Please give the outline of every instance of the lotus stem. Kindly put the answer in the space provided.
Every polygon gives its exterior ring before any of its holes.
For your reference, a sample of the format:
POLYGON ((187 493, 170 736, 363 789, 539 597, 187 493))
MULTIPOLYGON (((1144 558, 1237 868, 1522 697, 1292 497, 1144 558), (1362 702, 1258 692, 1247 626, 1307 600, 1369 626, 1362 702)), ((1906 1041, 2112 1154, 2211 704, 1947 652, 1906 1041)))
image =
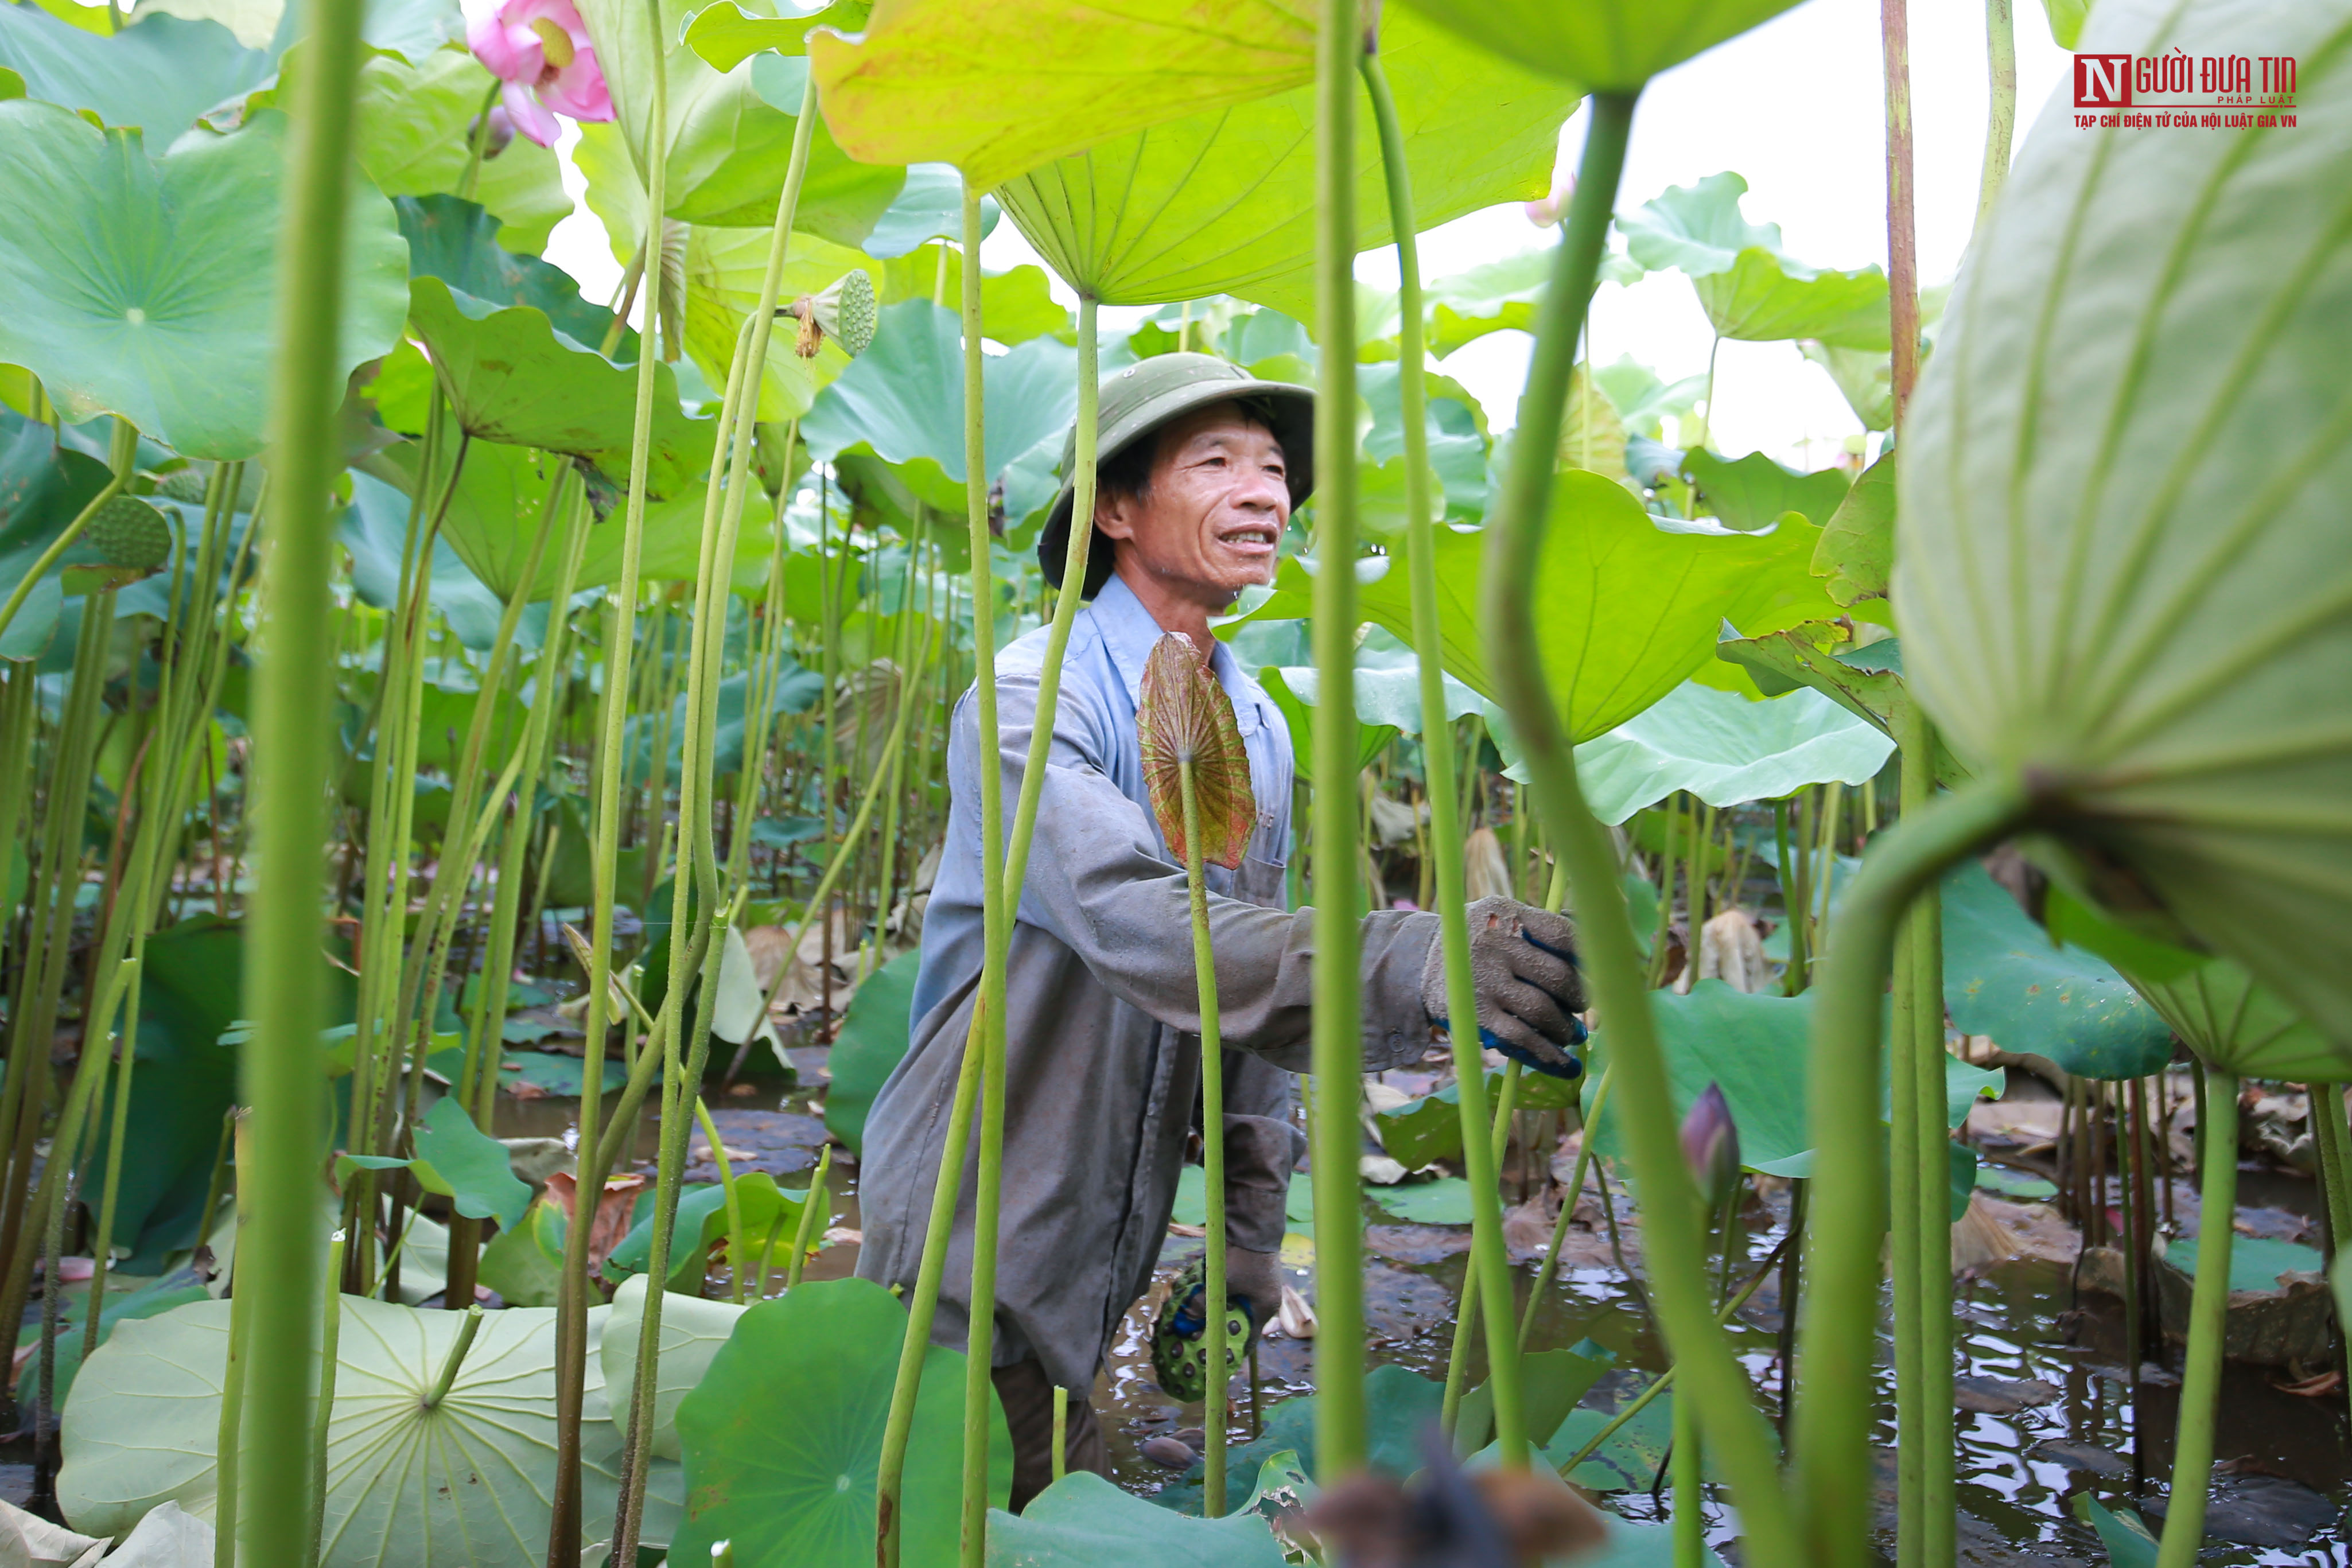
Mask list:
POLYGON ((1880 0, 1885 110, 1892 389, 1895 431, 1901 430, 1918 371, 1919 319, 1916 226, 1914 214, 1914 135, 1908 61, 1907 0, 1880 0))
POLYGON ((1851 1133, 1823 1139, 1816 1164, 1806 1267, 1810 1286, 1799 1341, 1807 1380, 1791 1430, 1810 1562, 1842 1568, 1867 1561, 1870 1500, 1869 1425, 1874 1397, 1871 1370, 1887 1175, 1878 1126, 1879 1013, 1898 922, 1914 897, 1959 858, 2007 835, 2029 821, 2036 802, 2023 789, 2004 780, 1981 780, 1906 818, 1877 844, 1846 894, 1829 948, 1813 1020, 1810 1093, 1811 1125, 1851 1133))
POLYGON ((1897 1568, 1922 1568, 1925 1416, 1922 1408, 1922 1235, 1919 1079, 1913 1068, 1916 1007, 1916 911, 1901 915, 1894 951, 1889 1046, 1889 1260, 1894 1299, 1894 1366, 1896 1399, 1897 1568))
MULTIPOLYGON (((1435 578, 1435 529, 1426 425, 1423 300, 1413 204, 1401 120, 1377 48, 1368 47, 1359 61, 1379 137, 1400 274, 1399 382, 1406 459, 1407 556, 1423 735, 1434 737, 1447 733, 1435 578)), ((1472 1271, 1483 1298, 1496 1436, 1504 1464, 1516 1468, 1528 1463, 1507 1250, 1503 1239, 1497 1164, 1480 1134, 1489 1128, 1480 1041, 1474 1023, 1452 1029, 1465 1173, 1474 1207, 1472 1271)), ((1473 1021, 1477 1016, 1466 922, 1466 893, 1451 746, 1433 745, 1423 747, 1434 876, 1450 1019, 1473 1021)), ((1449 1414, 1458 1400, 1459 1373, 1450 1366, 1446 1404, 1449 1414)), ((1462 1346, 1469 1330, 1457 1317, 1454 1340, 1462 1346)), ((1464 1319, 1471 1311, 1469 1276, 1465 1276, 1464 1319)))
MULTIPOLYGON (((131 956, 122 959, 115 984, 124 994, 123 1020, 118 1038, 120 1061, 117 1064, 98 1228, 92 1243, 93 1267, 84 1327, 83 1364, 95 1353, 99 1339, 119 1192, 130 1095, 136 1054, 137 1026, 140 1009, 143 935, 131 956)), ((111 1011, 110 1004, 100 1014, 101 1032, 111 1011)))
POLYGON ((483 1321, 484 1313, 480 1305, 477 1302, 467 1307, 458 1328, 457 1333, 434 1385, 421 1401, 421 1408, 429 1411, 436 1408, 447 1396, 483 1321))
MULTIPOLYGON (((614 946, 617 862, 623 825, 621 796, 625 730, 641 569, 647 473, 657 379, 658 311, 647 310, 639 349, 627 499, 599 718, 592 873, 594 911, 580 1118, 577 1193, 584 1194, 592 1218, 604 1181, 592 1155, 602 1149, 596 1118, 601 1098, 587 1086, 602 1084, 614 946)), ((546 1568, 577 1568, 581 1554, 582 1473, 581 1432, 584 1403, 589 1230, 577 1215, 569 1229, 560 1286, 557 1350, 557 1448, 546 1568)), ((662 144, 668 120, 667 71, 651 72, 649 154, 644 162, 647 255, 656 242, 667 204, 667 146, 662 144)), ((664 60, 667 37, 657 0, 647 0, 648 59, 664 60)))
POLYGON ((1219 1001, 1210 931, 1201 823, 1192 759, 1187 755, 1179 761, 1197 995, 1202 1024, 1200 1036, 1205 1212, 1204 1348, 1208 1371, 1203 1426, 1206 1448, 1202 1510, 1206 1518, 1223 1518, 1227 1511, 1226 1466, 1229 1372, 1226 1323, 1227 1224, 1223 1125, 1224 1112, 1219 1001))
POLYGON ((744 1273, 748 1260, 747 1239, 736 1185, 722 1141, 699 1094, 694 1099, 694 1115, 710 1146, 721 1186, 727 1217, 731 1301, 740 1305, 744 1298, 744 1273))
MULTIPOLYGON (((796 1226, 792 1253, 787 1262, 786 1287, 788 1291, 799 1284, 820 1216, 830 1216, 830 1195, 826 1185, 831 1157, 831 1146, 828 1143, 822 1150, 796 1226)), ((764 1291, 765 1261, 763 1258, 762 1295, 764 1291)))
POLYGON ((2201 1151, 2200 1236, 2180 1393, 2170 1495, 2157 1557, 2157 1568, 2192 1568, 2204 1540, 2221 1379, 2224 1357, 2237 1181, 2238 1080, 2235 1074, 2208 1062, 2201 1065, 2205 1094, 2197 1130, 2201 1151))
POLYGON ((2007 177, 2011 161, 2018 91, 2012 0, 1986 0, 1986 28, 1990 89, 1986 142, 1975 231, 1980 232, 2007 177))
MULTIPOLYGON (((1919 891, 1906 919, 1912 994, 1911 1038, 1895 1035, 1894 1077, 1906 1062, 1914 1069, 1918 1252, 1918 1391, 1920 1464, 1921 1555, 1927 1568, 1951 1563, 1955 1553, 1957 1435, 1954 1417, 1950 1218, 1950 1145, 1947 1107, 1940 891, 1933 879, 1919 891)), ((1924 711, 1907 695, 1895 715, 1903 763, 1901 806, 1905 812, 1925 810, 1933 802, 1935 734, 1924 711)))
MULTIPOLYGON (((220 1410, 215 1430, 216 1475, 215 1513, 215 1568, 236 1568, 239 1540, 240 1482, 243 1471, 242 1415, 249 1379, 247 1364, 257 1298, 268 1286, 247 1273, 253 1205, 241 1190, 238 1197, 229 1294, 231 1309, 220 1410)), ((240 1154, 244 1154, 249 1127, 242 1116, 238 1125, 240 1154)), ((308 1519, 307 1501, 301 1518, 308 1519)))
POLYGON ((1068 1390, 1057 1385, 1053 1388, 1053 1411, 1051 1474, 1053 1481, 1059 1482, 1066 1474, 1066 1454, 1068 1390))
POLYGON ((1543 674, 1535 636, 1531 593, 1544 536, 1557 442, 1576 349, 1606 236, 1632 122, 1635 94, 1601 92, 1589 100, 1591 123, 1564 238, 1539 311, 1538 340, 1496 521, 1491 525, 1483 598, 1497 692, 1527 753, 1534 802, 1572 882, 1586 973, 1622 1081, 1624 1132, 1644 1200, 1645 1240, 1656 1312, 1700 1415, 1703 1431, 1732 1484, 1754 1563, 1772 1568, 1803 1562, 1780 1483, 1771 1434, 1755 1409, 1745 1373, 1715 1330, 1705 1269, 1703 1226, 1697 1194, 1682 1155, 1665 1071, 1612 845, 1582 801, 1570 744, 1543 674))
POLYGON ((1696 1405, 1688 1399, 1676 1401, 1672 1415, 1670 1476, 1673 1499, 1672 1517, 1674 1568, 1700 1568, 1706 1560, 1703 1457, 1696 1405))
POLYGON ((1357 0, 1322 0, 1318 43, 1315 101, 1316 340, 1332 348, 1319 357, 1315 418, 1315 469, 1318 483, 1312 636, 1318 683, 1313 801, 1315 942, 1310 1155, 1314 1208, 1324 1222, 1318 1228, 1317 1445, 1318 1479, 1327 1486, 1361 1468, 1365 1460, 1364 1329, 1357 1118, 1361 1072, 1357 800, 1349 784, 1357 776, 1353 672, 1356 605, 1357 506, 1354 344, 1356 76, 1362 44, 1357 0))
POLYGON ((1580 1198, 1587 1169, 1595 1163, 1595 1143, 1611 1089, 1614 1063, 1603 1067, 1593 1094, 1591 1113, 1582 1118, 1582 1133, 1578 1154, 1549 1246, 1531 1291, 1517 1332, 1518 1348, 1525 1353, 1539 1306, 1557 1274, 1559 1250, 1580 1198))

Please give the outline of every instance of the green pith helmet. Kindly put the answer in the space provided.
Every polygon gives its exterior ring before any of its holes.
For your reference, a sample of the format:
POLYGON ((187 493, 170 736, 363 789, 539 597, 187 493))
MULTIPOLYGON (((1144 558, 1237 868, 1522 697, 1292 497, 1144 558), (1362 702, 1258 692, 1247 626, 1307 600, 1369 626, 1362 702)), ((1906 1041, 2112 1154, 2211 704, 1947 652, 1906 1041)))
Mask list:
MULTIPOLYGON (((1150 357, 1109 376, 1101 382, 1098 409, 1097 468, 1173 418, 1218 402, 1244 398, 1261 401, 1271 415, 1274 434, 1283 448, 1293 508, 1309 495, 1313 482, 1313 392, 1301 385, 1255 380, 1230 362, 1207 353, 1179 352, 1150 357)), ((1048 581, 1058 585, 1063 579, 1073 504, 1076 460, 1075 423, 1066 442, 1060 468, 1066 478, 1038 541, 1037 558, 1048 581)), ((1114 550, 1102 539, 1089 547, 1083 598, 1094 598, 1112 575, 1114 550)))

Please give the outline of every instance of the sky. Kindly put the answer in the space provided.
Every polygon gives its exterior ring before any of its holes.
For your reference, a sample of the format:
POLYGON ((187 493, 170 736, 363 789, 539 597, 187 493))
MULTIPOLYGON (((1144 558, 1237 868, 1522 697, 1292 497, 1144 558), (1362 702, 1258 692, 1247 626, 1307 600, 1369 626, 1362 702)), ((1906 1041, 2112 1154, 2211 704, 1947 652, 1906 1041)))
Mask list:
MULTIPOLYGON (((1811 0, 1654 80, 1639 106, 1618 206, 1623 212, 1673 186, 1731 169, 1748 182, 1743 210, 1749 222, 1780 224, 1788 253, 1812 266, 1849 269, 1885 262, 1885 148, 1879 11, 1873 0, 1811 0)), ((1919 268, 1923 285, 1948 280, 1958 269, 1977 210, 1989 99, 1982 6, 1961 0, 1927 0, 1909 5, 1919 268)), ((1804 469, 1826 465, 1861 426, 1822 370, 1802 360, 1793 344, 1724 342, 1717 363, 1715 444, 1728 455, 1759 449, 1804 469)), ((1601 288, 1591 311, 1591 343, 1601 364, 1629 353, 1669 381, 1706 371, 1712 336, 1685 277, 1669 272, 1601 288)), ((1547 242, 1514 204, 1469 214, 1422 235, 1423 274, 1433 280, 1547 242)), ((1478 397, 1496 431, 1510 425, 1533 340, 1508 330, 1480 339, 1435 365, 1478 397)), ((2016 12, 2020 144, 2069 71, 2068 56, 2052 40, 2040 6, 2025 0, 2016 12)), ((620 274, 600 226, 583 203, 555 231, 547 256, 579 277, 589 298, 607 298, 620 274)), ((1010 223, 1000 223, 982 246, 983 265, 997 270, 1038 259, 1010 223)), ((1391 288, 1397 279, 1392 251, 1360 256, 1358 277, 1391 288)), ((1572 168, 1584 134, 1581 110, 1562 129, 1563 155, 1572 168)), ((1146 312, 1104 310, 1107 330, 1146 312)), ((569 163, 567 133, 566 178, 576 201, 584 188, 569 163)), ((1055 279, 1055 293, 1074 307, 1075 298, 1055 279)))

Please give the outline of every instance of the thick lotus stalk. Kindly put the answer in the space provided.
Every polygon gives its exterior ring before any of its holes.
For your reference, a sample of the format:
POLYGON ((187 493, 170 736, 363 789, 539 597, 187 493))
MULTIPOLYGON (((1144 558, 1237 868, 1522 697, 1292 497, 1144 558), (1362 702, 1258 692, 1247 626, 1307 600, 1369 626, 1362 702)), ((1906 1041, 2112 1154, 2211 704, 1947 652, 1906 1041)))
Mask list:
POLYGON ((2237 1076, 2223 1068, 2203 1066, 2205 1113, 2199 1116, 2200 1213, 2210 1218, 2200 1228, 2179 1400, 2169 1503, 2157 1560, 2157 1568, 2190 1568, 2203 1545, 2228 1307, 2238 1159, 2237 1076))
POLYGON ((1138 717, 1148 790, 1162 837, 1186 867, 1199 1006, 1205 1214, 1204 1352, 1206 1360, 1204 1515, 1220 1519, 1226 1511, 1226 1433, 1230 1381, 1226 1311, 1227 1240, 1221 1028, 1203 866, 1212 862, 1235 870, 1242 862, 1256 816, 1247 754, 1237 727, 1231 700, 1188 637, 1170 632, 1154 643, 1142 676, 1138 717))
MULTIPOLYGON (((1347 783, 1357 776, 1353 671, 1356 626, 1356 381, 1352 356, 1334 351, 1320 357, 1315 416, 1317 558, 1312 628, 1318 687, 1313 803, 1315 942, 1310 1153, 1315 1210, 1334 1219, 1318 1234, 1317 1443, 1318 1478, 1326 1486, 1361 1468, 1366 1456, 1361 1239, 1351 1219, 1360 1207, 1357 1118, 1361 1071, 1357 798, 1347 783)), ((1335 345, 1355 342, 1355 80, 1362 44, 1357 0, 1323 0, 1318 40, 1315 102, 1317 340, 1335 345)))
POLYGON ((1664 1067, 1647 999, 1645 974, 1621 892, 1615 851, 1584 803, 1570 747, 1537 654, 1531 596, 1551 485, 1550 471, 1578 341, 1605 240, 1632 122, 1634 92, 1603 92, 1591 99, 1591 124, 1554 273, 1539 309, 1538 340, 1496 520, 1491 523, 1483 601, 1498 694, 1527 754, 1534 802, 1574 889, 1584 966, 1619 1074, 1622 1125, 1644 1197, 1645 1249, 1651 1260, 1653 1299, 1690 1398, 1696 1402, 1707 1441, 1731 1481, 1750 1549, 1760 1565, 1802 1562, 1781 1490, 1772 1437, 1756 1409, 1743 1370, 1716 1331, 1705 1269, 1704 1228, 1697 1195, 1681 1158, 1664 1067))
MULTIPOLYGON (((1400 271, 1400 387, 1406 463, 1407 551, 1423 736, 1450 737, 1438 631, 1433 511, 1425 413, 1423 319, 1413 206, 1402 127, 1376 47, 1365 49, 1360 63, 1379 137, 1400 271)), ((1517 1362, 1519 1340, 1509 1325, 1512 1293, 1495 1160, 1488 1146, 1484 1061, 1475 1027, 1453 1030, 1465 1169, 1473 1201, 1473 1271, 1485 1321, 1496 1436, 1506 1464, 1525 1464, 1528 1454, 1517 1362)), ((1467 1019, 1476 1016, 1466 918, 1466 893, 1452 745, 1433 743, 1424 747, 1436 908, 1439 912, 1450 1017, 1467 1019)), ((1472 1285, 1465 1281, 1465 1301, 1454 1328, 1458 1351, 1448 1359, 1447 1409, 1458 1400, 1462 1374, 1454 1364, 1465 1359, 1472 1285)))
MULTIPOLYGON (((626 706, 640 579, 646 486, 659 356, 650 343, 641 345, 619 580, 615 588, 599 717, 592 873, 594 908, 583 1084, 602 1082, 610 999, 626 706)), ((569 1229, 560 1288, 556 1376, 558 1427, 551 1520, 545 1568, 577 1568, 581 1553, 581 1428, 584 1402, 589 1225, 574 1224, 569 1229)), ((583 1093, 580 1104, 578 1191, 602 1191, 596 1095, 583 1093)), ((646 159, 646 213, 666 212, 667 155, 646 159)), ((668 125, 667 71, 652 71, 649 125, 668 125)), ((667 33, 656 0, 648 0, 646 16, 651 59, 662 59, 667 33)))
POLYGON ((273 1352, 254 1365, 247 1384, 249 1505, 242 1547, 255 1562, 296 1563, 305 1557, 310 1509, 310 1354, 319 1326, 320 1263, 315 1212, 322 1071, 317 1042, 326 1005, 319 956, 335 664, 328 589, 335 549, 327 507, 341 446, 335 427, 345 388, 337 363, 362 7, 352 0, 314 0, 297 68, 279 273, 272 462, 279 501, 265 569, 269 617, 255 724, 257 883, 247 938, 247 996, 256 1027, 242 1053, 242 1077, 252 1116, 250 1150, 240 1161, 240 1190, 251 1192, 254 1216, 236 1261, 252 1301, 250 1333, 273 1352))
MULTIPOLYGON (((877 1482, 877 1555, 883 1568, 898 1568, 905 1457, 969 1145, 992 1037, 1002 1039, 1003 967, 984 958, 980 991, 967 1034, 915 1288, 908 1295, 908 1322, 887 1417, 877 1482)), ((985 486, 984 418, 978 256, 981 234, 980 192, 966 179, 962 193, 961 228, 966 265, 961 306, 964 342, 967 518, 973 600, 974 700, 979 750, 992 758, 999 749, 993 616, 984 609, 994 601, 985 486)), ((1005 867, 993 854, 982 854, 984 954, 998 954, 1006 919, 1005 867)), ((1002 770, 981 768, 981 839, 984 846, 1003 841, 1002 770)), ((1081 301, 1079 383, 1082 431, 1091 433, 1084 414, 1092 388, 1092 307, 1081 301)), ((967 1367, 966 1449, 971 1448, 972 1408, 979 1406, 981 1443, 986 1442, 987 1355, 982 1355, 977 1387, 967 1367)), ((971 1492, 979 1490, 982 1529, 985 1511, 985 1449, 978 1490, 971 1484, 971 1458, 967 1454, 965 1522, 971 1534, 971 1492)), ((1081 559, 1091 503, 1074 530, 1073 556, 1081 559)), ((982 1246, 987 1246, 992 1269, 992 1233, 975 1238, 975 1290, 982 1246)), ((1002 1053, 992 1077, 999 1085, 999 1148, 1001 1156, 1002 1053)), ((985 1314, 975 1305, 971 1314, 976 1328, 985 1314)), ((1042 709, 1037 723, 1050 728, 1050 719, 1042 709)), ((1090 465, 1091 445, 1081 452, 1090 465)))

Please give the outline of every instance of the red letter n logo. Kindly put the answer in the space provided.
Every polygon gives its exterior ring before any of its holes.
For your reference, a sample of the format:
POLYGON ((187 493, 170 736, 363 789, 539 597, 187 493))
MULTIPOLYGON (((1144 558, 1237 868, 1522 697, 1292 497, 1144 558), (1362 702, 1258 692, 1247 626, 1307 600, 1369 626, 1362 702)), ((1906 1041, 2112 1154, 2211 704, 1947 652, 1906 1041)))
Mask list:
POLYGON ((2126 108, 2132 104, 2131 56, 2127 54, 2079 54, 2074 55, 2074 106, 2079 109, 2126 108))

